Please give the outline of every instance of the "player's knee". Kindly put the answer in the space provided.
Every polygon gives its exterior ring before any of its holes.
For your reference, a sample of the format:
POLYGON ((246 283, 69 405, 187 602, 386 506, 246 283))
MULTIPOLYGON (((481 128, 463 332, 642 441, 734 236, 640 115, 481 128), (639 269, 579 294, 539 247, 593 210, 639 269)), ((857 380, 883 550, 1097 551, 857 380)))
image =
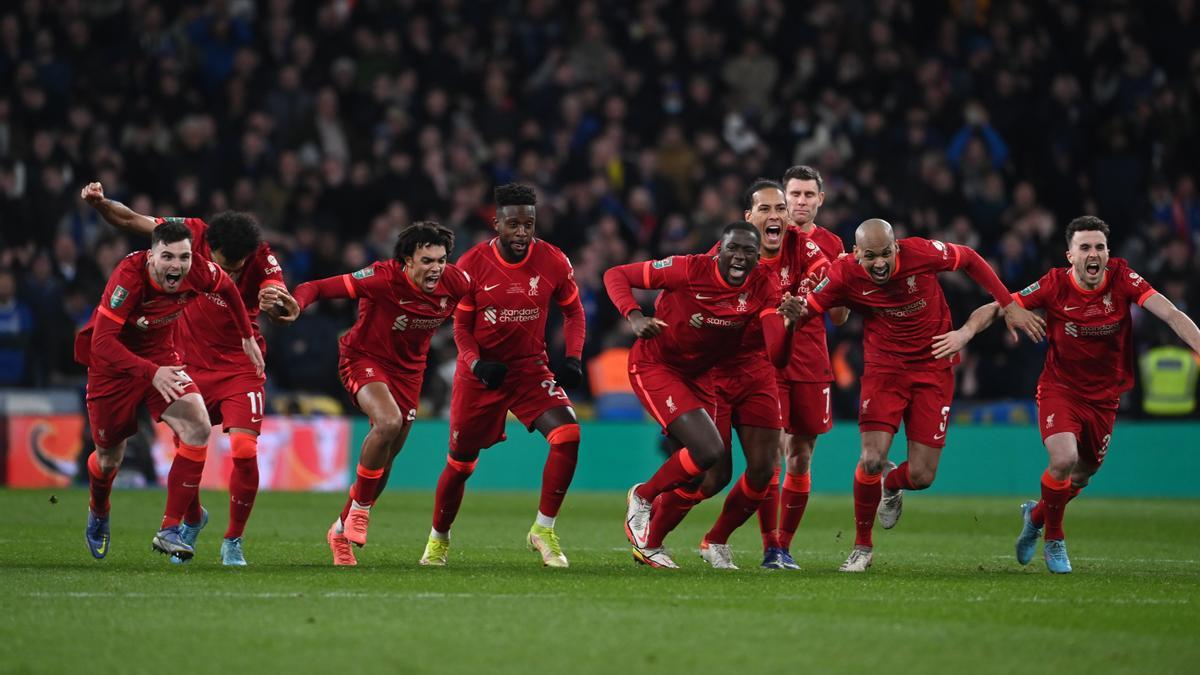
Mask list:
POLYGON ((1052 453, 1049 460, 1048 470, 1052 475, 1059 479, 1065 478, 1070 475, 1076 468, 1078 457, 1076 452, 1064 452, 1052 453))
POLYGON ((869 475, 877 475, 882 472, 884 465, 883 457, 865 453, 860 457, 860 465, 865 473, 869 475))
POLYGON ((706 473, 703 481, 700 486, 700 490, 707 498, 716 495, 728 485, 731 479, 731 471, 723 467, 714 467, 706 473))
POLYGON ((124 442, 113 448, 96 447, 96 458, 101 471, 107 474, 115 470, 119 469, 122 463, 125 445, 124 442))
POLYGON ((915 489, 925 489, 932 485, 936 476, 936 468, 915 466, 909 463, 909 480, 915 489))
POLYGON ((580 426, 575 423, 559 425, 549 432, 546 437, 552 451, 566 453, 577 454, 579 444, 581 437, 581 433, 580 426))
POLYGON ((456 463, 461 469, 468 465, 472 471, 478 459, 480 450, 476 449, 467 449, 453 448, 448 454, 448 460, 456 463))
POLYGON ((696 446, 688 448, 688 453, 692 461, 700 470, 705 471, 715 465, 720 456, 722 449, 716 446, 708 446, 704 444, 697 444, 696 446))
POLYGON ((231 454, 234 459, 254 459, 257 455, 257 437, 251 434, 241 433, 230 433, 231 454))
POLYGON ((206 413, 202 419, 190 419, 184 420, 178 434, 180 440, 187 445, 200 446, 207 445, 211 429, 206 413))
POLYGON ((376 420, 372 420, 372 424, 378 434, 389 442, 399 437, 404 429, 405 421, 401 414, 387 415, 376 420))
POLYGON ((745 472, 746 481, 749 486, 756 491, 760 491, 764 489, 769 485, 774 474, 773 467, 769 464, 764 463, 760 465, 747 465, 745 472))

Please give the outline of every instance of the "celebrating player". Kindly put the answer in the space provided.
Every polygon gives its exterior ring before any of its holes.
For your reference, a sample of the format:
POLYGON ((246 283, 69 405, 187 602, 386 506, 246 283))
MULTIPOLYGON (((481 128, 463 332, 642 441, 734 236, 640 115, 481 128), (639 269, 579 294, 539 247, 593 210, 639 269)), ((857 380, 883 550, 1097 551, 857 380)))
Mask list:
MULTIPOLYGON (((1055 268, 1012 298, 1021 307, 1045 310, 1049 348, 1037 389, 1038 420, 1050 463, 1041 477, 1041 500, 1022 504, 1023 526, 1016 543, 1016 558, 1021 565, 1031 562, 1044 527, 1044 560, 1052 573, 1070 573, 1072 569, 1066 550, 1063 523, 1066 504, 1080 493, 1103 463, 1110 441, 1120 395, 1132 387, 1135 369, 1132 338, 1131 304, 1140 305, 1168 324, 1194 352, 1200 353, 1200 332, 1194 322, 1119 258, 1111 258, 1108 244, 1109 226, 1095 216, 1082 216, 1069 222, 1066 232, 1068 268, 1055 268)), ((957 353, 976 333, 993 323, 999 305, 993 302, 976 310, 961 329, 936 336, 933 354, 941 359, 957 353)))
MULTIPOLYGON (((207 404, 209 418, 229 436, 232 459, 230 479, 230 519, 221 547, 222 563, 234 566, 245 566, 242 537, 259 489, 257 443, 264 417, 264 373, 243 354, 236 325, 228 321, 228 305, 216 294, 201 294, 197 301, 189 305, 179 324, 177 344, 187 371, 207 404)), ((261 304, 272 319, 285 324, 295 319, 298 311, 284 284, 281 267, 251 215, 237 212, 220 212, 208 222, 197 218, 154 218, 137 213, 121 203, 105 198, 101 183, 93 182, 84 187, 81 195, 110 225, 134 234, 148 235, 165 220, 181 221, 190 231, 194 254, 214 262, 231 277, 239 291, 260 352, 267 348, 256 323, 261 304), (273 289, 270 303, 263 302, 262 296, 267 288, 273 289)), ((208 511, 201 506, 198 494, 189 506, 183 522, 183 541, 194 547, 200 531, 207 525, 208 511)), ((172 556, 171 562, 185 562, 180 556, 172 556)))
POLYGON ((165 421, 181 440, 168 477, 167 501, 161 527, 152 542, 154 549, 188 560, 195 549, 184 540, 181 522, 190 504, 197 499, 211 425, 204 401, 175 350, 175 322, 201 293, 214 293, 224 302, 239 336, 241 347, 258 375, 263 373, 263 360, 237 287, 217 265, 193 253, 192 232, 182 223, 171 221, 156 225, 151 235, 151 249, 130 254, 114 269, 96 312, 75 339, 75 359, 88 367, 87 406, 96 451, 88 459, 91 500, 85 538, 93 557, 105 558, 110 544, 109 500, 112 484, 121 463, 127 438, 137 431, 136 408, 143 401, 156 421, 165 421))
POLYGON ((872 530, 877 510, 882 527, 893 528, 901 515, 902 490, 922 490, 932 485, 946 434, 954 385, 951 367, 958 359, 934 359, 929 348, 934 336, 950 329, 949 312, 936 273, 962 269, 1001 304, 1011 332, 1020 329, 1036 341, 1044 334, 1044 321, 1016 303, 988 264, 971 248, 913 237, 896 240, 889 222, 871 218, 857 227, 853 257, 842 257, 830 265, 827 276, 807 295, 807 311, 819 313, 832 306, 845 306, 864 313, 864 367, 859 418, 862 448, 853 483, 856 536, 854 549, 839 569, 844 572, 864 572, 873 560, 872 530), (898 467, 887 461, 888 451, 902 419, 908 440, 908 459, 898 467))
POLYGON ((359 408, 370 417, 370 430, 364 438, 356 478, 342 512, 326 534, 335 566, 350 566, 358 564, 350 543, 365 546, 370 510, 386 484, 393 461, 402 448, 416 414, 431 337, 471 289, 470 277, 447 262, 455 240, 452 231, 433 222, 417 222, 401 230, 392 260, 379 262, 353 273, 300 284, 294 291, 300 310, 320 299, 359 298, 359 313, 355 325, 339 341, 341 381, 359 408))
MULTIPOLYGON (((695 504, 718 493, 730 482, 732 470, 732 428, 736 427, 746 458, 745 473, 728 495, 718 519, 702 540, 700 550, 702 557, 716 568, 735 569, 727 539, 756 509, 757 501, 748 496, 766 493, 773 477, 777 481, 778 452, 781 430, 780 404, 776 384, 776 369, 767 357, 763 333, 756 317, 745 332, 742 344, 732 357, 717 364, 712 371, 716 404, 715 423, 725 445, 720 461, 708 470, 698 491, 679 489, 660 494, 653 503, 650 530, 669 533, 695 504)), ((821 274, 828 262, 817 247, 796 227, 787 225, 788 214, 782 186, 775 181, 760 179, 748 188, 744 198, 745 218, 758 229, 763 244, 759 264, 779 279, 782 288, 795 296, 800 286, 814 275, 821 274)), ((719 254, 719 241, 708 254, 719 254)))
MULTIPOLYGON (((785 368, 778 370, 778 391, 784 428, 780 450, 785 459, 785 475, 780 493, 779 470, 775 469, 768 496, 758 511, 764 551, 762 568, 799 569, 790 552, 790 546, 805 511, 811 490, 810 467, 817 437, 832 429, 831 393, 832 375, 824 322, 812 320, 797 328, 790 360, 785 368)), ((788 215, 792 224, 811 239, 829 261, 835 260, 845 251, 840 237, 824 228, 817 226, 815 221, 825 198, 822 175, 814 168, 798 164, 788 169, 783 176, 788 215)), ((785 288, 796 281, 794 265, 779 265, 780 281, 785 288)), ((842 325, 847 319, 850 310, 838 306, 827 313, 835 325, 842 325)), ((772 237, 768 228, 768 236, 764 241, 764 263, 772 256, 772 237)))
MULTIPOLYGON (((630 322, 638 339, 628 356, 631 386, 677 450, 647 482, 635 485, 629 492, 625 528, 636 560, 654 567, 678 567, 662 546, 662 538, 681 516, 666 513, 655 526, 651 522, 651 506, 659 495, 683 487, 679 496, 686 502, 698 501, 695 486, 702 474, 720 460, 726 446, 713 421, 717 414, 710 368, 737 351, 749 324, 759 317, 766 347, 772 363, 781 367, 788 357, 792 322, 799 317, 799 300, 790 296, 781 299, 780 288, 766 269, 758 267, 760 231, 748 222, 734 222, 724 228, 718 253, 675 257, 613 267, 603 275, 606 288, 615 306, 630 322), (664 289, 657 300, 655 318, 645 317, 630 288, 664 289)), ((765 491, 768 472, 755 487, 742 480, 731 494, 731 511, 742 511, 742 520, 755 510, 765 491)))
POLYGON ((436 489, 432 531, 420 561, 422 565, 445 565, 449 556, 450 529, 462 502, 466 482, 474 470, 481 450, 505 439, 505 419, 509 410, 531 431, 535 428, 549 440, 549 452, 543 473, 541 496, 536 518, 527 536, 528 546, 539 553, 544 566, 568 567, 555 528, 556 518, 575 471, 581 432, 565 389, 579 386, 582 380, 581 358, 585 335, 585 317, 570 262, 558 248, 536 237, 536 195, 530 187, 511 183, 495 188, 497 211, 493 223, 498 237, 470 249, 457 264, 474 279, 474 289, 459 302, 454 332, 458 353, 451 403, 449 455, 436 489), (552 300, 564 314, 565 358, 556 372, 549 370, 544 331, 552 300))

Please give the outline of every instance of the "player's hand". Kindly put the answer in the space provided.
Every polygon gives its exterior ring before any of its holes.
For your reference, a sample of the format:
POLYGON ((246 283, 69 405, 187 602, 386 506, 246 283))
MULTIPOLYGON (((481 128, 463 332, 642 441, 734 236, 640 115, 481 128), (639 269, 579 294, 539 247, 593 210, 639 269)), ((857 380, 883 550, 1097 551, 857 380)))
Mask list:
POLYGON ((782 301, 777 310, 791 326, 795 324, 803 317, 804 305, 802 299, 785 292, 782 297, 782 301))
POLYGON ((932 344, 934 359, 949 358, 961 351, 969 342, 974 337, 970 332, 964 329, 960 329, 934 336, 932 344))
POLYGON ((582 383, 583 377, 581 360, 573 357, 566 357, 554 372, 556 381, 560 388, 566 388, 573 389, 579 387, 582 383))
POLYGON ((628 319, 631 325, 633 332, 638 338, 645 339, 651 339, 661 334, 668 324, 662 320, 652 317, 646 317, 637 311, 629 313, 628 319))
POLYGON ((93 207, 104 201, 105 197, 102 184, 98 182, 93 182, 86 185, 81 191, 81 198, 88 204, 93 207))
POLYGON ((1010 335, 1016 340, 1018 330, 1022 331, 1032 342, 1039 342, 1045 337, 1046 327, 1045 320, 1033 312, 1022 307, 1018 303, 1013 302, 1003 309, 1004 318, 1010 335))
POLYGON ((242 347, 244 352, 249 358, 251 362, 255 367, 257 376, 262 376, 264 371, 264 362, 262 354, 254 338, 242 338, 242 347))
POLYGON ((508 366, 501 362, 478 360, 472 367, 472 373, 476 375, 488 390, 494 390, 499 388, 502 384, 508 371, 508 366))
POLYGON ((166 402, 170 403, 183 396, 185 388, 192 380, 180 366, 162 366, 157 369, 152 379, 152 385, 163 397, 166 402))
POLYGON ((259 309, 275 321, 282 324, 291 324, 299 317, 301 310, 298 303, 290 293, 283 289, 276 286, 268 286, 261 289, 259 295, 259 309))

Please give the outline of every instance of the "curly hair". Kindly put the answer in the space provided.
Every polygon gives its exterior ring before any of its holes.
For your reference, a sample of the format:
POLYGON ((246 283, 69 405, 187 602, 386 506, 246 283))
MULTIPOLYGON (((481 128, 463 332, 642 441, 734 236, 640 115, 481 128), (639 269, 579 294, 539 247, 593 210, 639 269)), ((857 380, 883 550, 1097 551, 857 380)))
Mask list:
POLYGON ((526 185, 515 183, 510 183, 499 186, 494 189, 494 197, 497 207, 529 205, 529 206, 536 205, 537 199, 534 190, 530 187, 526 185))
POLYGON ((395 259, 401 261, 415 254, 417 249, 427 246, 443 246, 448 257, 452 252, 454 244, 454 232, 434 221, 417 221, 404 228, 399 234, 393 253, 395 259))
POLYGON ((205 234, 205 238, 211 250, 220 253, 227 261, 241 261, 256 250, 262 242, 262 235, 255 216, 245 212, 223 211, 212 216, 208 221, 208 228, 205 234))

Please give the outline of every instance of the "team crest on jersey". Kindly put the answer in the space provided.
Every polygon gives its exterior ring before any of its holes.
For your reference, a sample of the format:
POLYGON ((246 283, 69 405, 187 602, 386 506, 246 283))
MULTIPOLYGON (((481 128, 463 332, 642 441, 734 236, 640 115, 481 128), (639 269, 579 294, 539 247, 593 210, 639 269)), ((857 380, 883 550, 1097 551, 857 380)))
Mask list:
POLYGON ((529 288, 528 295, 533 296, 538 296, 538 287, 540 280, 540 275, 530 278, 529 283, 529 288))
POLYGON ((814 288, 812 292, 815 293, 820 292, 827 285, 829 281, 829 277, 825 277, 827 278, 822 279, 820 283, 814 288))
POLYGON ((652 262, 652 267, 656 269, 662 269, 673 266, 673 257, 666 258, 652 262))
POLYGON ((128 291, 120 285, 117 285, 110 298, 110 309, 116 309, 120 307, 128 296, 128 291))
POLYGON ((747 305, 748 301, 748 292, 744 292, 738 296, 736 311, 743 312, 747 311, 748 307, 747 305))
POLYGON ((918 292, 917 281, 915 275, 910 275, 907 279, 907 286, 909 294, 918 292))
POLYGON ((440 309, 444 311, 446 309, 448 302, 448 298, 447 298, 443 296, 440 300, 440 309))
POLYGON ((666 404, 668 408, 669 412, 673 413, 677 411, 677 406, 673 400, 673 396, 669 396, 666 400, 666 404))
POLYGON ((790 281, 790 270, 789 266, 781 266, 780 275, 781 285, 785 287, 789 285, 790 281))
POLYGON ((364 371, 366 377, 374 377, 375 373, 373 367, 367 367, 364 371))
POLYGON ((351 276, 357 279, 365 279, 373 276, 375 272, 374 267, 367 267, 354 272, 351 276))
POLYGON ((1020 290, 1019 295, 1024 296, 1028 296, 1040 289, 1040 282, 1034 282, 1021 291, 1020 290))
POLYGON ((1054 424, 1055 413, 1050 413, 1052 414, 1047 415, 1045 422, 1046 429, 1053 428, 1054 424))
POLYGON ((1116 310, 1113 304, 1112 295, 1111 290, 1103 296, 1102 301, 1104 305, 1104 309, 1105 313, 1111 313, 1116 310))

